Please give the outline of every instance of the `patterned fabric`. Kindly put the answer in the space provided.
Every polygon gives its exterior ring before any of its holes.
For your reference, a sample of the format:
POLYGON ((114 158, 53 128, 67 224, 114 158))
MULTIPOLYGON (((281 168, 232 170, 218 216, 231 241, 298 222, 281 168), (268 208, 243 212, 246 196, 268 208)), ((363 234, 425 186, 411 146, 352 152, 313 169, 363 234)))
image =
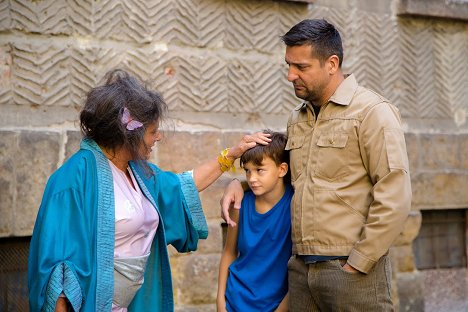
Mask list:
MULTIPOLYGON (((30 294, 30 311, 53 311, 57 299, 61 292, 65 294, 76 311, 111 311, 113 292, 113 267, 115 226, 114 196, 112 174, 108 161, 96 143, 92 140, 84 139, 79 150, 50 177, 46 186, 31 240, 28 273, 28 283, 30 294)), ((179 175, 163 171, 149 163, 149 167, 156 173, 149 178, 137 164, 131 163, 131 168, 142 191, 158 212, 160 221, 151 249, 145 274, 145 281, 130 305, 129 311, 173 311, 173 300, 171 274, 166 244, 171 244, 180 252, 196 250, 199 239, 207 237, 207 228, 197 191, 191 175, 183 174, 179 175)))

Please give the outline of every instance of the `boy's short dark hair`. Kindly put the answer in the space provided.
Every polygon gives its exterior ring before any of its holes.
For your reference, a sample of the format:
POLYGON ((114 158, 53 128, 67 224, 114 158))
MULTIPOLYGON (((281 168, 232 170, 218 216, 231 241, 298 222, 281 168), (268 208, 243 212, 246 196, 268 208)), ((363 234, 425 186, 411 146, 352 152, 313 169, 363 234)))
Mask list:
MULTIPOLYGON (((270 158, 278 165, 285 163, 289 165, 289 154, 285 147, 287 142, 287 138, 286 134, 279 132, 274 132, 268 129, 267 129, 262 132, 272 135, 270 136, 271 142, 267 145, 262 145, 258 144, 254 147, 248 150, 241 156, 240 161, 240 165, 243 169, 244 164, 251 162, 259 167, 261 165, 264 158, 266 157, 270 158)), ((287 180, 289 176, 289 169, 288 173, 285 177, 287 180)))

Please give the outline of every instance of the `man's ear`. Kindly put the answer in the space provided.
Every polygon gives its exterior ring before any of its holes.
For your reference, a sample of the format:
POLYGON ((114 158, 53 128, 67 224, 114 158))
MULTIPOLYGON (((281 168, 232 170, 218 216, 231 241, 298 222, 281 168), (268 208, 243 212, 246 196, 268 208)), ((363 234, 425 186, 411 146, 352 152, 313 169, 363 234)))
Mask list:
POLYGON ((289 168, 288 164, 283 162, 279 165, 280 173, 280 177, 283 178, 287 173, 289 168))
POLYGON ((330 75, 334 75, 339 69, 339 57, 336 55, 332 55, 328 58, 327 63, 327 64, 329 72, 330 75))

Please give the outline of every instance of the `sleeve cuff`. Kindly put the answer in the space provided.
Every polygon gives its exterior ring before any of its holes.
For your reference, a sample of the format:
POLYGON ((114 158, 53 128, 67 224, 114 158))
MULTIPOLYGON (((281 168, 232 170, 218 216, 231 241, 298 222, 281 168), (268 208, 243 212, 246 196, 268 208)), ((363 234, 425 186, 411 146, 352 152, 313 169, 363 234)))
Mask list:
POLYGON ((357 250, 353 249, 350 254, 347 261, 351 266, 363 273, 367 274, 372 268, 376 263, 376 261, 371 259, 360 253, 357 250))
POLYGON ((79 311, 81 307, 82 301, 81 287, 75 274, 67 262, 63 262, 56 266, 53 271, 48 284, 47 289, 43 311, 49 311, 53 312, 55 310, 55 306, 58 299, 62 293, 66 296, 75 311, 79 311))
POLYGON ((201 203, 198 191, 194 183, 192 173, 191 171, 178 174, 179 180, 181 184, 181 188, 187 204, 189 211, 191 215, 193 225, 197 231, 200 239, 206 239, 208 235, 208 228, 204 213, 203 212, 201 203))

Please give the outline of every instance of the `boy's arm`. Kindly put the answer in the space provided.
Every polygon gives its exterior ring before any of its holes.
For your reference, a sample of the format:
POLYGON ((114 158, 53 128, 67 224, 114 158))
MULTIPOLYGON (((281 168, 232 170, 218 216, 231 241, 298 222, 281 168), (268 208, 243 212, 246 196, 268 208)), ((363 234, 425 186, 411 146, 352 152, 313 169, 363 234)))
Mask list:
MULTIPOLYGON (((227 232, 227 236, 226 241, 221 258, 219 267, 218 284, 217 301, 217 312, 226 311, 225 295, 227 279, 229 274, 228 270, 231 263, 236 259, 238 255, 237 246, 238 230, 238 226, 234 227, 228 227, 227 232)), ((239 220, 239 210, 233 208, 229 213, 232 220, 237 223, 239 220)))
POLYGON ((289 293, 287 293, 279 305, 276 309, 275 312, 284 312, 288 311, 289 299, 289 293))

